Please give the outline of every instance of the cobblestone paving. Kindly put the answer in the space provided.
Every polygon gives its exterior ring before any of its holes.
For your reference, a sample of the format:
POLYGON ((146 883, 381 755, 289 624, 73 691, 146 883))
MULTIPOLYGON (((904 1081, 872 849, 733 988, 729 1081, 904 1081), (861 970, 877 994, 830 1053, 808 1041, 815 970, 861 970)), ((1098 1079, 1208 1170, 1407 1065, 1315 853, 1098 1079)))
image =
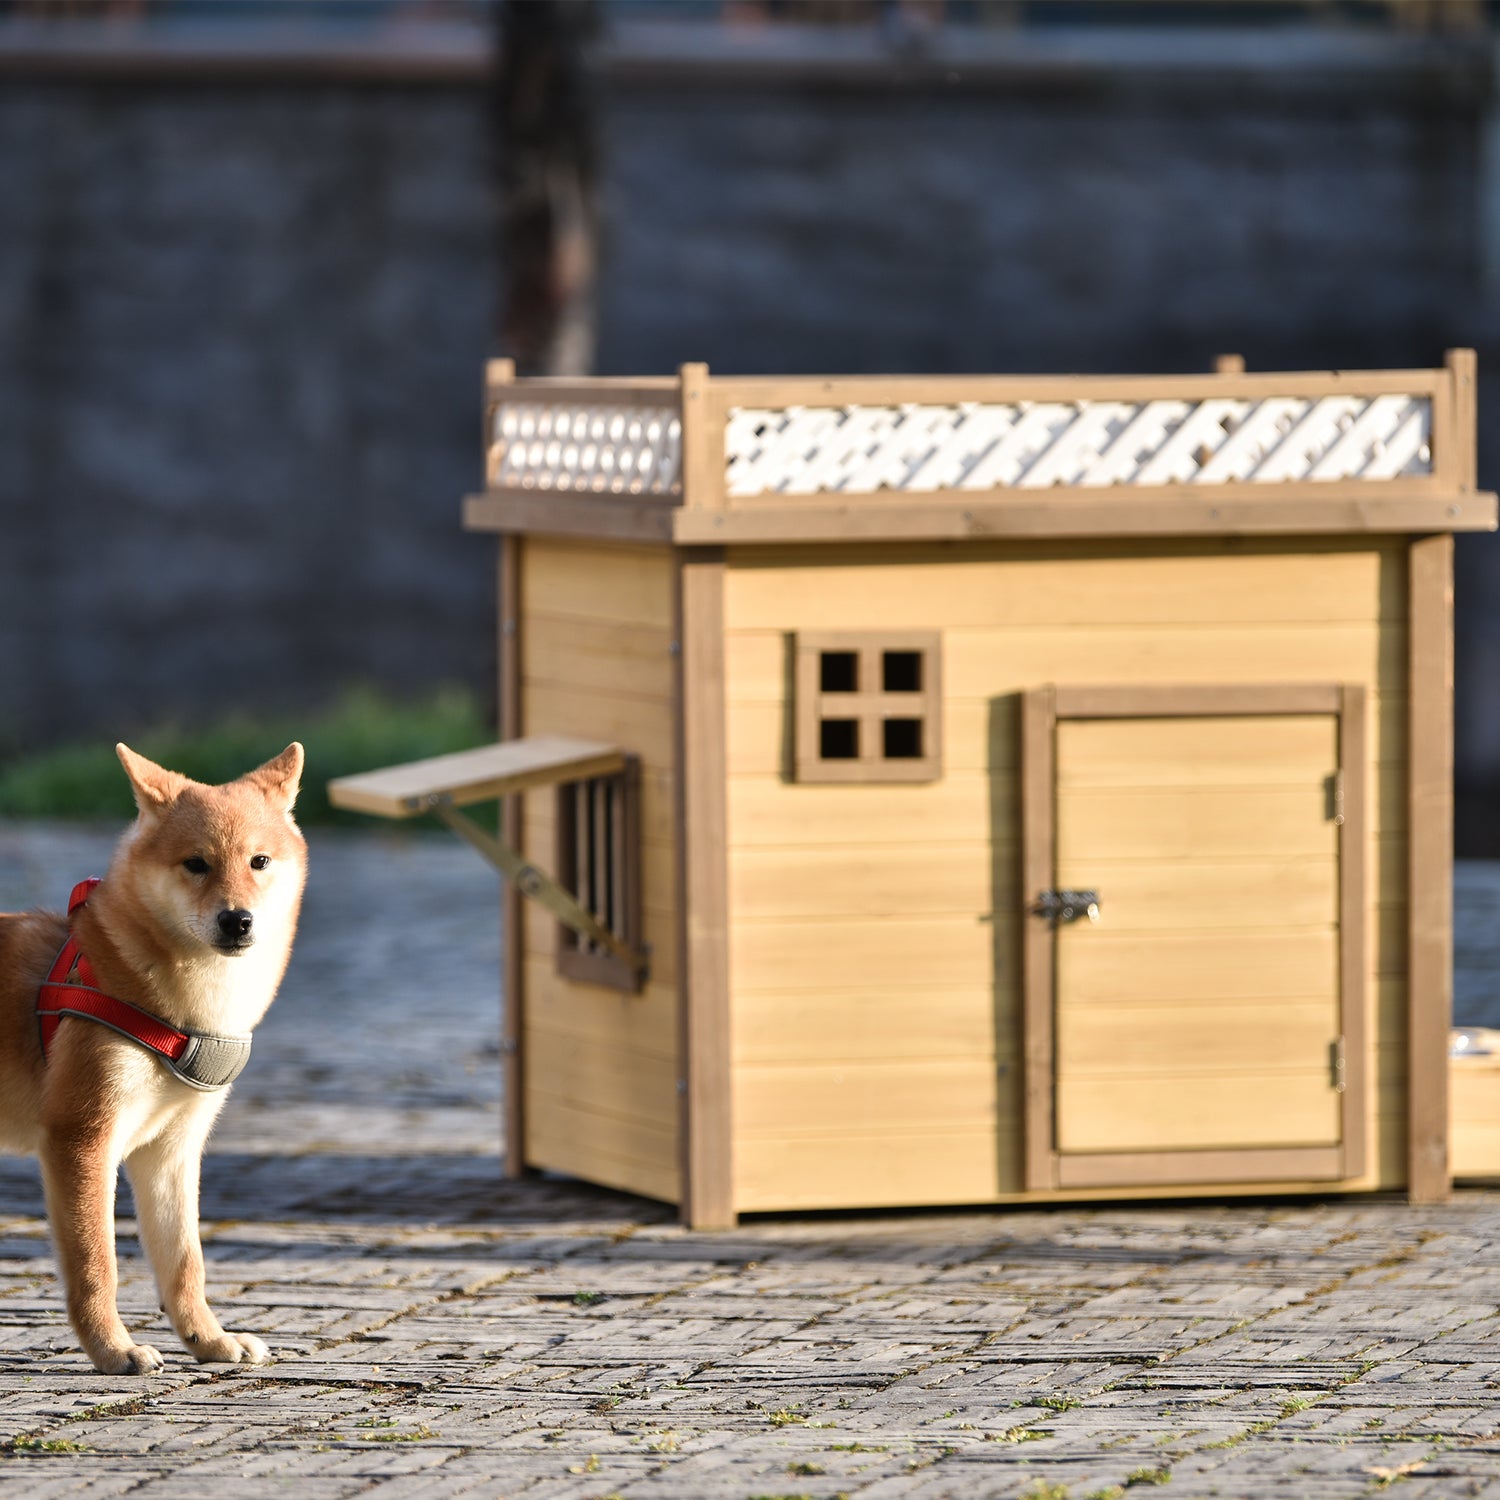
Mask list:
MULTIPOLYGON (((31 1497, 447 1497, 884 1497, 1011 1496, 1048 1500, 1154 1493, 1182 1497, 1500 1496, 1500 1193, 1467 1190, 1436 1210, 1377 1199, 759 1219, 731 1233, 684 1234, 661 1206, 551 1179, 504 1184, 496 1166, 495 887, 461 846, 372 835, 320 837, 305 932, 293 970, 205 1166, 205 1229, 213 1297, 230 1325, 263 1333, 278 1358, 259 1370, 200 1369, 175 1350, 125 1217, 122 1304, 126 1321, 168 1354, 168 1369, 146 1380, 97 1376, 81 1359, 63 1317, 31 1163, 0 1161, 0 1493, 31 1497)), ((108 837, 46 828, 0 828, 0 905, 51 900, 108 856, 108 837)), ((1500 870, 1470 866, 1460 873, 1460 992, 1483 1007, 1491 919, 1500 914, 1500 870)))

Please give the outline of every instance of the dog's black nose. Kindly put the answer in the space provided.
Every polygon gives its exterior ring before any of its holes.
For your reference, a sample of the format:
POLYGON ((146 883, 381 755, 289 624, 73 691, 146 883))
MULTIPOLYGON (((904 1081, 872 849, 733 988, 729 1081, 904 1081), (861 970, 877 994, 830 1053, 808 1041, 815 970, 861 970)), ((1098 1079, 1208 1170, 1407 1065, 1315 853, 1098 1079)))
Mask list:
POLYGON ((229 941, 240 942, 249 937, 253 924, 253 916, 250 911, 243 909, 225 909, 218 914, 217 925, 224 939, 229 941))

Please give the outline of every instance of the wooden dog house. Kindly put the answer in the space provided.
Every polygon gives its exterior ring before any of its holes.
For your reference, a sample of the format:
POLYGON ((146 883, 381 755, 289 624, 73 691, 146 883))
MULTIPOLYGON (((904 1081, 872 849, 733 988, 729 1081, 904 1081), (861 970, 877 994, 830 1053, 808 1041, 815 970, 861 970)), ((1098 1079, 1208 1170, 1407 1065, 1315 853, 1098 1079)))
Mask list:
POLYGON ((466 525, 500 535, 500 748, 336 783, 336 801, 401 816, 503 795, 502 840, 474 839, 509 870, 504 1032, 510 1169, 548 1168, 680 1204, 693 1225, 727 1225, 742 1211, 1395 1188, 1429 1201, 1448 1191, 1452 533, 1495 527, 1495 497, 1476 491, 1474 356, 1455 350, 1439 370, 1259 374, 1230 359, 1202 377, 720 379, 693 365, 671 380, 515 380, 503 361, 488 370, 485 491, 466 502, 466 525))

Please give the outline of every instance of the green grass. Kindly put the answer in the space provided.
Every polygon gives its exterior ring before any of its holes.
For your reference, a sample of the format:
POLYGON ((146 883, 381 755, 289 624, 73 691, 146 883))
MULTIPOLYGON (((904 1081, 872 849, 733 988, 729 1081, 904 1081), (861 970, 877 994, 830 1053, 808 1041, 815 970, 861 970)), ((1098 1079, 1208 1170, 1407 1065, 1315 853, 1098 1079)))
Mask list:
POLYGON ((0 1444, 0 1452, 16 1453, 23 1452, 68 1453, 73 1454, 93 1451, 87 1445, 63 1438, 46 1439, 23 1435, 14 1437, 0 1444))
MULTIPOLYGON (((379 826, 374 819, 331 809, 325 787, 330 778, 473 747, 495 738, 474 695, 461 688, 445 687, 418 701, 399 701, 369 688, 350 689, 322 713, 268 717, 234 716, 206 725, 170 724, 125 737, 133 749, 171 769, 211 785, 232 780, 280 752, 292 740, 301 740, 308 755, 296 815, 303 825, 379 826)), ((0 817, 124 821, 134 813, 133 801, 110 738, 66 746, 0 763, 0 817)))

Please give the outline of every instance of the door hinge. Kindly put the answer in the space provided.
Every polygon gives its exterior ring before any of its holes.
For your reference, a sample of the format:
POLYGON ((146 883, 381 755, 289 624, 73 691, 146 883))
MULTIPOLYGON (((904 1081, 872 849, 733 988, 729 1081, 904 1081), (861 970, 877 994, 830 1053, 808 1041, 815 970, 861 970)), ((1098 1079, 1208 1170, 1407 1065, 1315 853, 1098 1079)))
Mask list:
POLYGON ((1345 823, 1344 784, 1344 774, 1342 770, 1338 770, 1333 774, 1332 783, 1332 799, 1331 820, 1337 826, 1341 826, 1345 823))
POLYGON ((1345 1038, 1341 1035, 1332 1042, 1330 1049, 1331 1081, 1334 1092, 1343 1093, 1346 1088, 1346 1061, 1345 1038))

